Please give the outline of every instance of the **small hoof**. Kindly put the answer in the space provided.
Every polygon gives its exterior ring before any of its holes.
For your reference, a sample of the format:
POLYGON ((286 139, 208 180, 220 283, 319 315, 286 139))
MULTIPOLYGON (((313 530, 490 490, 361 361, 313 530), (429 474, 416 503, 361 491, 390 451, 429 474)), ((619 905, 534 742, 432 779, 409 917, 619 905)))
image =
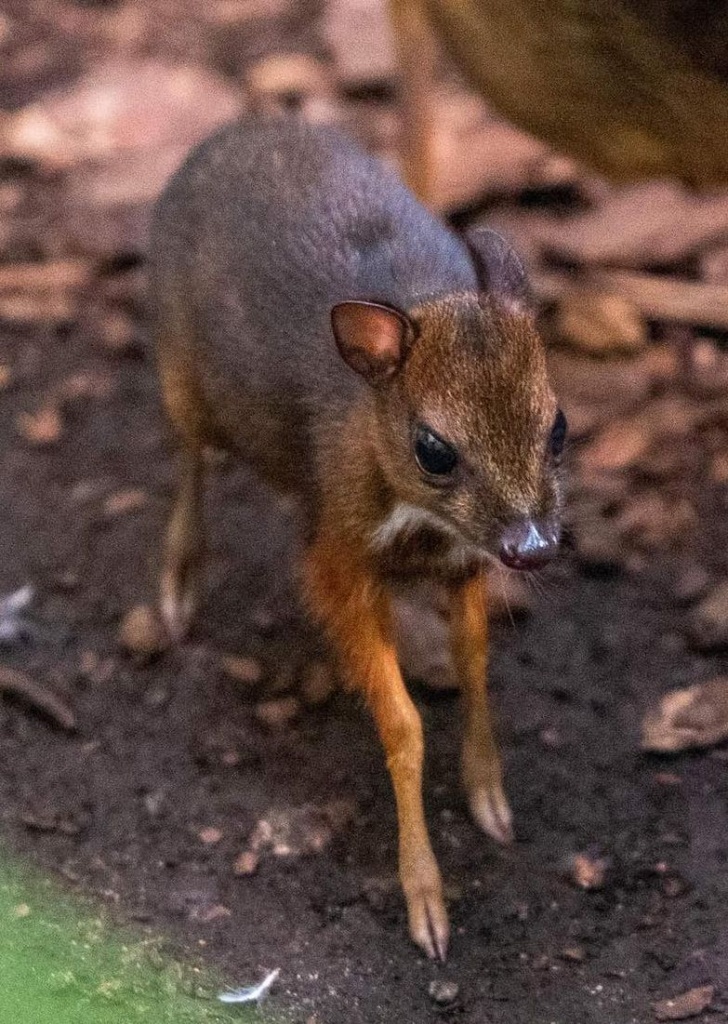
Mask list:
POLYGON ((175 643, 181 642, 188 634, 195 608, 195 602, 192 594, 188 593, 181 595, 163 584, 161 589, 160 608, 160 616, 170 639, 175 643))
POLYGON ((410 934, 414 942, 432 959, 446 960, 449 936, 449 922, 440 887, 408 893, 407 898, 410 934))
POLYGON ((501 785, 499 784, 490 788, 480 787, 471 789, 468 795, 468 801, 472 817, 478 826, 500 844, 505 845, 511 844, 514 840, 511 811, 501 785))

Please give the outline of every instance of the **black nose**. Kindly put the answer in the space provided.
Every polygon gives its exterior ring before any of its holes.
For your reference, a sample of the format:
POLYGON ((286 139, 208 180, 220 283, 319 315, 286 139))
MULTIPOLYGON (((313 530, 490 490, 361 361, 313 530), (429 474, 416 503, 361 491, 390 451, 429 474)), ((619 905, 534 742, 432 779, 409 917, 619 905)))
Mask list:
POLYGON ((560 526, 556 521, 551 519, 539 522, 529 519, 524 519, 513 523, 506 527, 501 538, 500 559, 508 567, 520 570, 536 570, 545 565, 557 552, 560 539, 560 526))

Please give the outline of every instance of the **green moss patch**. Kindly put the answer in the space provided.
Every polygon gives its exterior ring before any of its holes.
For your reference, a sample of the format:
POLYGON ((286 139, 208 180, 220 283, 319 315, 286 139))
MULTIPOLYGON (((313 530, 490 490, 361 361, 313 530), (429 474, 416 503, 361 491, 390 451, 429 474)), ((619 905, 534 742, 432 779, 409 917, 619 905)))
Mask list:
POLYGON ((104 913, 95 913, 67 897, 51 881, 40 879, 2 858, 0 864, 0 1019, 17 1024, 193 1024, 262 1024, 264 1017, 258 1010, 247 1006, 225 1007, 214 998, 222 985, 199 968, 177 962, 163 954, 161 941, 140 936, 113 925, 104 913))

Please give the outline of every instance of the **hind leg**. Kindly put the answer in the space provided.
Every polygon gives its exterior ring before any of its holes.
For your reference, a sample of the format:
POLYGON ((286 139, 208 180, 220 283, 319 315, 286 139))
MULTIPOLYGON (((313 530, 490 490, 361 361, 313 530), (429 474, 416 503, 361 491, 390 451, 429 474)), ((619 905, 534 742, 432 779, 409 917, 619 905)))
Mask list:
POLYGON ((201 445, 186 438, 181 451, 177 493, 165 537, 160 588, 160 608, 163 620, 172 639, 179 640, 186 634, 199 599, 203 551, 202 497, 203 465, 201 445))

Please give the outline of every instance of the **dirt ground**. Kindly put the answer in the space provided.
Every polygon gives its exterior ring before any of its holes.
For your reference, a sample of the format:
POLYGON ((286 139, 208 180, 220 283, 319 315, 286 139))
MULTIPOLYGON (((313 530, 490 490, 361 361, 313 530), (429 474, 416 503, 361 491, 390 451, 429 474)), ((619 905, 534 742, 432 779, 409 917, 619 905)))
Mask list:
MULTIPOLYGON (((684 612, 671 597, 669 568, 657 560, 638 576, 585 573, 569 556, 550 578, 530 620, 495 630, 492 674, 518 839, 512 850, 500 851, 470 825, 456 780, 457 708, 451 696, 419 694, 428 737, 427 809, 450 895, 454 932, 449 963, 442 968, 425 961, 407 940, 403 907, 394 879, 396 845, 393 804, 378 745, 365 712, 344 695, 276 734, 253 722, 249 697, 220 669, 220 651, 254 655, 272 664, 299 641, 284 613, 290 602, 291 528, 285 512, 238 467, 220 468, 207 506, 211 530, 210 597, 190 642, 143 669, 120 657, 115 637, 122 611, 149 595, 158 535, 170 494, 172 464, 159 414, 155 377, 144 349, 110 361, 86 336, 4 332, 2 356, 16 368, 15 383, 0 402, 2 495, 0 593, 32 580, 38 593, 29 615, 29 637, 5 659, 68 697, 78 717, 78 733, 68 736, 18 704, 4 703, 0 747, 0 802, 3 832, 17 849, 119 907, 121 915, 170 933, 187 952, 204 955, 243 983, 276 966, 282 969, 281 1001, 325 1023, 427 1020, 442 1013, 466 1022, 600 1024, 652 1021, 651 1001, 711 981, 720 993, 728 978, 725 751, 659 759, 638 752, 638 727, 643 709, 663 690, 705 678, 725 661, 692 653, 684 640, 684 612), (300 858, 264 858, 256 875, 236 878, 231 867, 266 810, 336 800, 351 802, 354 817, 324 852, 300 858), (16 416, 37 406, 39 395, 80 371, 107 386, 100 396, 76 400, 58 443, 35 451, 17 440, 16 416), (584 892, 574 886, 563 867, 580 850, 609 860, 604 888, 584 892), (135 513, 109 515, 105 499, 131 489, 144 491, 149 502, 135 513), (427 988, 437 978, 458 983, 457 1002, 445 1010, 434 1005, 427 988), (223 833, 214 844, 200 840, 203 828, 223 833)), ((717 494, 705 492, 698 544, 710 571, 724 569, 726 531, 717 494)))
MULTIPOLYGON (((279 729, 263 727, 255 713, 261 691, 224 671, 223 654, 256 658, 272 680, 307 647, 291 587, 296 538, 290 511, 237 465, 216 466, 207 505, 210 540, 207 599, 189 642, 143 666, 119 652, 118 627, 128 609, 151 597, 161 530, 172 493, 173 465, 138 298, 143 269, 135 247, 99 241, 90 230, 91 284, 78 316, 4 317, 0 332, 0 459, 0 596, 34 585, 24 636, 1 647, 2 664, 19 669, 69 701, 79 726, 69 734, 11 697, 0 701, 0 823, 13 848, 117 909, 121 918, 170 936, 178 951, 204 958, 241 986, 280 967, 275 1003, 302 1024, 413 1024, 442 1017, 473 1024, 642 1024, 655 1020, 654 1002, 708 983, 716 990, 704 1020, 728 1019, 727 749, 660 757, 640 752, 641 715, 665 691, 707 680, 728 667, 725 651, 700 652, 690 642, 688 597, 674 586, 689 567, 695 596, 720 582, 728 569, 726 490, 705 468, 725 451, 727 413, 703 434, 667 429, 649 471, 632 465, 634 492, 622 487, 616 506, 628 510, 647 479, 669 542, 649 545, 624 566, 572 551, 542 577, 531 616, 493 629, 492 685, 518 842, 504 851, 476 831, 468 818, 457 780, 458 716, 454 695, 416 689, 427 732, 427 811, 450 902, 454 936, 447 965, 430 964, 410 943, 395 874, 396 842, 394 806, 380 748, 364 708, 343 694, 279 729), (264 852, 254 874, 236 875, 234 864, 272 809, 345 807, 325 848, 296 857, 264 852), (140 335, 112 345, 91 316, 101 295, 140 335), (603 885, 585 891, 572 880, 571 859, 579 852, 606 866, 603 885), (686 496, 696 515, 676 537, 671 511, 686 496), (440 1006, 429 991, 432 982, 455 983, 453 1001, 440 1006)), ((21 106, 87 68, 108 45, 116 4, 96 23, 81 4, 57 4, 72 28, 51 27, 53 5, 36 4, 17 53, 0 74, 7 107, 21 106), (98 36, 73 35, 80 24, 100 26, 98 36)), ((247 61, 293 45, 318 54, 321 42, 300 15, 269 21, 241 53, 223 22, 204 40, 172 3, 160 0, 154 38, 143 36, 142 4, 125 29, 139 52, 206 60, 230 74, 247 61)), ((5 267, 79 256, 64 234, 64 182, 26 162, 2 159, 4 202, 23 189, 20 232, 0 239, 5 267)), ((534 218, 572 199, 558 183, 544 195, 525 181, 520 213, 534 218)), ((593 543, 614 521, 581 490, 593 543)), ((577 403, 595 431, 611 419, 603 401, 597 416, 582 394, 577 403)), ((641 356, 614 372, 630 392, 641 356)), ((725 362, 726 336, 715 331, 708 340, 725 362)), ((592 365, 588 355, 579 361, 581 386, 592 365)), ((693 264, 673 258, 671 269, 693 273, 693 264)), ((9 13, 22 20, 23 4, 9 4, 9 13)), ((651 324, 650 346, 663 337, 651 324)), ((566 393, 572 373, 559 374, 566 393)))

